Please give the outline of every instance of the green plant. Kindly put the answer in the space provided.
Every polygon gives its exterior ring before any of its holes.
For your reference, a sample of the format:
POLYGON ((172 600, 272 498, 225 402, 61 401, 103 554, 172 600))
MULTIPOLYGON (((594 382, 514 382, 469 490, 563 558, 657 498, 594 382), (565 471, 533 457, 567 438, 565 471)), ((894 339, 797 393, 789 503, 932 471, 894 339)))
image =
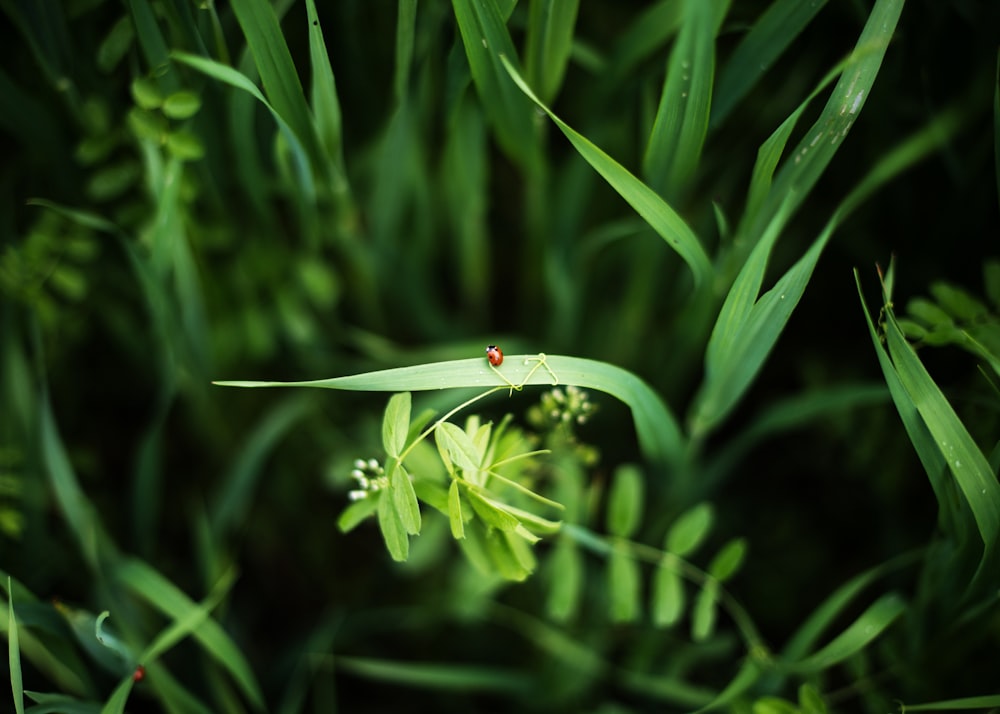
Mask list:
POLYGON ((885 377, 876 379, 845 267, 901 249, 910 277, 979 255, 969 239, 994 227, 996 170, 985 165, 987 138, 1000 147, 994 8, 985 3, 663 0, 646 3, 484 0, 365 2, 90 0, 0 4, 8 25, 0 83, 0 128, 12 151, 0 171, 6 205, 0 227, 0 568, 7 577, 3 618, 15 711, 68 711, 424 710, 443 711, 851 711, 991 706, 996 637, 996 456, 986 448, 993 426, 935 385, 903 338, 960 344, 993 365, 992 317, 955 287, 930 291, 945 315, 917 302, 911 323, 894 320, 891 271, 870 333, 885 377), (218 389, 209 380, 233 374, 341 392, 218 389), (492 372, 481 347, 500 341, 507 358, 492 372), (883 412, 894 401, 905 431, 883 412))

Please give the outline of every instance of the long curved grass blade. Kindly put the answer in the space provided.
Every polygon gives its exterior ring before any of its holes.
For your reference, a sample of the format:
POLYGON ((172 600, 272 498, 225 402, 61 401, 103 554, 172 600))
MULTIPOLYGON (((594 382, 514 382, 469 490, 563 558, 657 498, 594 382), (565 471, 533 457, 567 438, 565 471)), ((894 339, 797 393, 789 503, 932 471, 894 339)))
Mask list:
POLYGON ((995 554, 1000 533, 1000 486, 984 454, 974 441, 903 335, 891 307, 886 306, 885 313, 887 318, 885 330, 889 353, 900 382, 927 428, 928 433, 943 458, 970 507, 984 545, 984 550, 980 568, 995 567, 995 554))
MULTIPOLYGON (((176 621, 186 622, 193 617, 200 616, 199 605, 192 601, 187 595, 145 562, 135 559, 127 559, 115 568, 114 577, 135 594, 176 621)), ((229 672, 243 693, 258 711, 265 710, 263 694, 250 666, 244 656, 217 621, 208 617, 191 633, 210 656, 229 672)))
POLYGON ((681 29, 671 52, 661 97, 644 158, 644 173, 650 185, 668 197, 676 196, 697 170, 708 126, 715 66, 715 36, 730 0, 695 0, 685 2, 681 29))
POLYGON ((306 7, 309 24, 309 41, 311 74, 310 99, 317 137, 323 148, 327 160, 336 172, 334 176, 335 182, 346 183, 343 161, 342 128, 342 118, 335 77, 333 72, 314 0, 306 0, 306 7))
POLYGON ((804 2, 800 0, 776 0, 767 9, 737 46, 720 74, 715 87, 710 123, 713 128, 723 123, 731 111, 826 4, 827 0, 804 2))
POLYGON ((513 689, 523 689, 529 685, 524 673, 509 670, 471 666, 452 663, 410 662, 360 657, 338 656, 334 661, 337 668, 371 680, 413 686, 423 689, 435 689, 449 691, 491 691, 508 693, 513 689))
MULTIPOLYGON (((637 376, 616 366, 593 360, 557 355, 545 355, 545 363, 552 373, 537 367, 538 355, 508 355, 500 369, 504 376, 514 384, 553 386, 553 373, 561 385, 573 385, 605 392, 619 399, 631 408, 641 450, 646 458, 657 464, 678 464, 683 461, 684 453, 680 431, 675 418, 653 389, 637 376)), ((379 371, 326 379, 293 382, 217 381, 216 385, 238 387, 313 387, 359 391, 415 391, 457 388, 508 388, 508 384, 489 368, 484 358, 469 358, 379 371)))
POLYGON ((8 576, 6 589, 8 600, 7 635, 8 643, 8 660, 11 684, 16 714, 24 714, 24 696, 20 654, 18 626, 14 610, 14 596, 10 576, 8 576))
POLYGON ((231 6, 247 40, 247 45, 253 57, 267 96, 276 113, 281 116, 301 142, 312 165, 320 176, 327 177, 326 164, 317 161, 323 154, 303 89, 286 41, 273 8, 267 0, 233 0, 231 6))
POLYGON ((1000 707, 1000 695, 985 695, 940 701, 916 705, 910 705, 900 704, 900 713, 922 711, 950 711, 972 709, 979 710, 1000 707))
POLYGON ((772 188, 761 209, 751 223, 747 239, 750 245, 754 245, 786 203, 791 199, 790 212, 794 211, 808 195, 839 149, 870 94, 903 7, 903 0, 876 0, 851 56, 844 65, 844 70, 819 117, 805 135, 778 172, 772 188))
POLYGON ((874 603, 838 636, 814 654, 796 662, 787 665, 788 670, 803 674, 820 672, 844 660, 863 649, 872 641, 884 632, 906 610, 907 604, 900 596, 891 593, 883 596, 874 603))
POLYGON ((259 101, 271 113, 291 151, 300 185, 307 198, 315 197, 316 189, 311 169, 311 160, 304 143, 297 134, 295 129, 267 99, 257 86, 245 75, 235 69, 204 57, 179 51, 171 53, 171 58, 187 65, 215 79, 248 93, 259 101))
POLYGON ((513 66, 502 56, 504 66, 519 88, 541 108, 545 111, 582 156, 649 224, 688 265, 692 272, 696 286, 708 284, 712 273, 712 267, 707 254, 694 232, 676 212, 652 189, 637 178, 603 151, 560 119, 538 98, 513 66))
POLYGON ((504 17, 494 0, 453 0, 452 4, 479 99, 503 149, 510 157, 525 167, 532 168, 538 163, 537 141, 533 125, 531 104, 508 80, 502 64, 502 57, 517 57, 515 47, 504 23, 504 17))
POLYGON ((962 126, 963 117, 958 107, 946 111, 884 156, 843 200, 809 250, 763 295, 758 298, 771 252, 797 201, 794 195, 787 196, 751 253, 730 289, 716 322, 706 352, 704 381, 695 400, 690 419, 692 436, 699 437, 720 423, 741 398, 756 376, 777 340, 803 293, 822 251, 838 226, 862 203, 873 195, 878 189, 926 156, 962 126))

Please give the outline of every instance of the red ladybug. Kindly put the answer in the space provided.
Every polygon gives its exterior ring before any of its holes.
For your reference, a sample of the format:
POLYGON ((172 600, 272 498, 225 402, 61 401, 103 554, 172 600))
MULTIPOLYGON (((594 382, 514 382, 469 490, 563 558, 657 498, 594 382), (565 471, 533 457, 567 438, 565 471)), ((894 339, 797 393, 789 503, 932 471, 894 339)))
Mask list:
POLYGON ((486 349, 486 354, 491 365, 498 366, 502 364, 504 357, 501 349, 495 345, 489 345, 486 349))
POLYGON ((138 665, 135 670, 133 674, 133 682, 139 682, 143 680, 145 676, 145 669, 143 665, 138 665))

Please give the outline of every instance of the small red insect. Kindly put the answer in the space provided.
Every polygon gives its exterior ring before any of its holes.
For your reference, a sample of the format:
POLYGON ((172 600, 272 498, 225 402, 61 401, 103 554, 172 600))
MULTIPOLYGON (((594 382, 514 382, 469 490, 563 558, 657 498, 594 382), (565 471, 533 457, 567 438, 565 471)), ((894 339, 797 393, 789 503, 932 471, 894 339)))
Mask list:
POLYGON ((489 345, 486 349, 486 354, 491 365, 498 366, 502 364, 504 357, 501 349, 495 345, 489 345))
POLYGON ((133 682, 139 682, 143 680, 145 676, 145 669, 143 665, 138 665, 135 670, 133 674, 133 682))

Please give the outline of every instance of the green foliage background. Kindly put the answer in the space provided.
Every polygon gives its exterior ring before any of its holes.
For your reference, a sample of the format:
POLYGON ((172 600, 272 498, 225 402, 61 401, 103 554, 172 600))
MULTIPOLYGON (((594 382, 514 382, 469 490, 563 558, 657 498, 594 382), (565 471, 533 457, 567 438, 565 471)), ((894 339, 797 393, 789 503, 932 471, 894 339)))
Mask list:
MULTIPOLYGON (((14 710, 22 711, 386 711, 689 711, 708 706, 735 711, 890 711, 899 702, 943 708, 1000 707, 995 674, 1000 664, 996 383, 1000 362, 1000 220, 1000 6, 988 0, 839 2, 482 0, 192 3, 186 0, 3 0, 0 58, 0 553, 14 710), (415 391, 413 414, 446 412, 498 380, 479 381, 487 343, 503 346, 509 375, 531 376, 512 356, 545 352, 560 382, 587 387, 597 412, 569 438, 527 416, 550 379, 539 370, 521 392, 503 390, 474 407, 524 453, 540 438, 553 453, 525 465, 551 471, 531 487, 566 505, 563 530, 533 546, 538 571, 519 584, 473 569, 418 482, 423 521, 404 565, 392 561, 376 526, 340 532, 355 459, 384 458, 382 391, 415 391), (360 391, 222 389, 213 379, 318 380, 403 367, 411 371, 319 385, 360 391)), ((395 403, 394 449, 419 432, 395 403)), ((479 502, 478 518, 504 519, 479 502)), ((435 455, 413 451, 428 471, 435 455)))

